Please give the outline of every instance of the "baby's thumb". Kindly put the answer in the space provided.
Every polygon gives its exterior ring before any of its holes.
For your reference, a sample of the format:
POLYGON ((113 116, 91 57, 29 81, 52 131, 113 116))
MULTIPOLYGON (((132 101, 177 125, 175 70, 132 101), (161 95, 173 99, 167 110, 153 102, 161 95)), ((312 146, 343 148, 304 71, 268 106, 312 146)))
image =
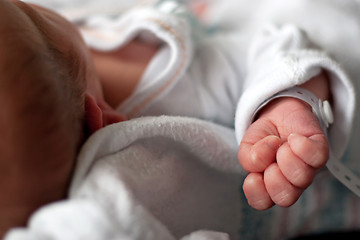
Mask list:
POLYGON ((311 166, 315 168, 319 168, 325 165, 329 157, 329 146, 325 134, 316 134, 310 137, 306 137, 297 133, 293 133, 288 136, 288 141, 293 152, 306 163, 311 166))

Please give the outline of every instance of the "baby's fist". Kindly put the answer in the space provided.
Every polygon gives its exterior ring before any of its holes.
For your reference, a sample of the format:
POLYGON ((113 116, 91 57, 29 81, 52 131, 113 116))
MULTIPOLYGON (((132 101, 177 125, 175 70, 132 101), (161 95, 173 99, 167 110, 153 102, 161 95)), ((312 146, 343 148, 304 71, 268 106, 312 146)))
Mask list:
POLYGON ((249 174, 246 178, 243 185, 244 192, 250 205, 256 209, 260 210, 264 210, 269 208, 275 204, 280 206, 287 207, 295 203, 302 193, 312 182, 317 171, 327 163, 329 153, 329 149, 326 137, 322 131, 317 119, 311 110, 310 106, 300 100, 292 98, 282 98, 273 101, 262 111, 257 120, 248 128, 240 145, 238 155, 239 161, 242 166, 249 174))

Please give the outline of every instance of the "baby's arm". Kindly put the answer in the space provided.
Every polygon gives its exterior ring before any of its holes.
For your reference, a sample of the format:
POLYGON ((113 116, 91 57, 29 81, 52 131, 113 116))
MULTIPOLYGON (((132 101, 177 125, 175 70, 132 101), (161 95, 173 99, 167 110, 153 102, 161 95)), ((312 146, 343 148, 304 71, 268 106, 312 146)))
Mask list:
MULTIPOLYGON (((317 171, 326 164, 329 154, 329 148, 325 134, 324 134, 316 117, 312 112, 311 107, 306 103, 301 100, 293 98, 280 98, 274 100, 270 103, 258 114, 258 118, 249 128, 246 132, 240 144, 238 156, 240 162, 243 168, 250 173, 246 178, 243 185, 244 192, 250 205, 256 209, 260 210, 264 210, 269 208, 275 204, 281 206, 286 207, 294 204, 303 192, 312 182, 317 171)), ((330 98, 327 75, 322 73, 301 86, 315 94, 320 99, 325 100, 330 98)))
POLYGON ((100 51, 92 50, 91 54, 94 65, 101 82, 106 101, 114 108, 116 108, 130 96, 139 82, 148 64, 158 50, 159 45, 143 42, 138 39, 134 39, 126 45, 112 51, 100 51))

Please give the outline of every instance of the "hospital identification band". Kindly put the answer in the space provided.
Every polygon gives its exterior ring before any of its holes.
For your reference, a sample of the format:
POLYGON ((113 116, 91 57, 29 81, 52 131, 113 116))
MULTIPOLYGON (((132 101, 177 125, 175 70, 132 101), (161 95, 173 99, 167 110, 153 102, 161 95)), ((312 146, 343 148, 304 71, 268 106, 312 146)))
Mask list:
MULTIPOLYGON (((318 119, 322 129, 326 136, 328 127, 333 123, 334 119, 330 103, 327 101, 323 101, 317 98, 314 94, 307 90, 303 88, 297 87, 292 87, 276 94, 272 96, 263 102, 256 110, 253 115, 253 119, 260 110, 271 101, 277 98, 286 97, 290 97, 299 99, 307 103, 312 107, 312 111, 318 119)), ((335 158, 330 149, 330 157, 326 165, 330 172, 341 182, 347 187, 360 197, 360 180, 358 176, 357 176, 345 166, 336 158, 335 158)))

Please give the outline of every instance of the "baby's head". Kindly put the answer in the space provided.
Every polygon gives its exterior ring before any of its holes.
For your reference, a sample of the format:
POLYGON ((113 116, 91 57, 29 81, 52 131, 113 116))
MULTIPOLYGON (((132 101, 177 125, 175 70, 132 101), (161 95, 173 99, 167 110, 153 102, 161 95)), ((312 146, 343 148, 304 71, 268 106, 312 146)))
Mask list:
MULTIPOLYGON (((0 182, 6 182, 6 185, 0 183, 0 191, 9 193, 0 195, 0 210, 4 219, 14 218, 14 212, 10 205, 16 206, 31 205, 26 215, 44 203, 56 200, 65 196, 66 189, 74 166, 77 153, 86 136, 84 130, 88 127, 92 132, 103 126, 103 119, 102 110, 109 108, 103 100, 101 87, 92 64, 88 50, 74 26, 58 15, 48 10, 35 6, 31 6, 19 1, 0 1, 0 113, 0 182), (5 218, 7 210, 9 217, 5 218)), ((0 237, 2 222, 0 218, 0 237)))
POLYGON ((0 39, 0 105, 3 113, 0 120, 0 126, 2 134, 2 141, 6 140, 1 146, 7 145, 8 152, 17 147, 19 154, 23 149, 28 158, 44 155, 44 152, 62 148, 63 153, 74 155, 81 141, 84 116, 84 99, 86 79, 89 70, 85 48, 77 32, 70 24, 60 17, 44 9, 39 8, 35 9, 17 0, 14 4, 1 0, 0 11, 0 31, 3 35, 0 39), (52 146, 50 139, 57 142, 56 146, 52 146), (42 142, 45 146, 38 146, 38 141, 42 142))

